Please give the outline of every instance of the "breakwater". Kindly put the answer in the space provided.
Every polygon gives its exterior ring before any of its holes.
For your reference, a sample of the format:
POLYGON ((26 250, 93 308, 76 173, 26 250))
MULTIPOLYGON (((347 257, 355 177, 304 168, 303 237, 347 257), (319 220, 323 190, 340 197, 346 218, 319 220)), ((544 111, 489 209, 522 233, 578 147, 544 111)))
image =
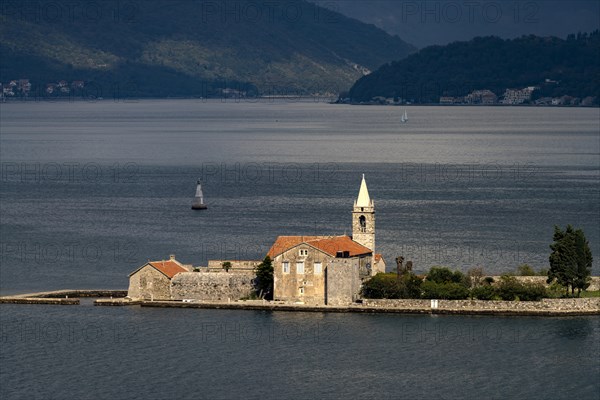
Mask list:
POLYGON ((218 309, 234 309, 307 312, 370 313, 432 314, 490 315, 504 315, 553 316, 569 316, 600 315, 600 298, 585 298, 583 299, 546 299, 536 302, 465 300, 364 300, 362 304, 355 304, 344 306, 311 305, 291 303, 253 301, 221 302, 189 302, 167 301, 145 301, 141 303, 142 307, 181 308, 218 309))
POLYGON ((133 300, 125 297, 127 292, 123 290, 59 290, 61 291, 43 292, 0 297, 0 303, 21 304, 49 304, 72 305, 80 304, 79 297, 90 297, 97 298, 93 305, 102 306, 129 306, 138 305, 144 307, 178 308, 219 309, 310 312, 363 313, 434 314, 533 316, 573 316, 600 315, 600 298, 543 299, 535 302, 521 301, 451 300, 395 299, 365 299, 360 303, 334 306, 258 300, 234 301, 211 301, 193 300, 149 301, 133 300))
POLYGON ((46 304, 69 305, 76 305, 80 304, 79 298, 122 298, 128 295, 126 290, 99 290, 95 289, 85 290, 76 290, 68 289, 66 290, 62 290, 22 294, 0 297, 0 303, 11 304, 46 304))

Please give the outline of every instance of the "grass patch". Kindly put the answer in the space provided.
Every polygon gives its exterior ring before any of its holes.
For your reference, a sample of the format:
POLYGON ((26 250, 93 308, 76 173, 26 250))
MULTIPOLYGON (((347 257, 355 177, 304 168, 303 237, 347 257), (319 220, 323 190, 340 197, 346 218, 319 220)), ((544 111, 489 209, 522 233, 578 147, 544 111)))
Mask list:
POLYGON ((580 295, 581 298, 593 298, 600 297, 600 290, 596 290, 598 291, 582 291, 580 295))

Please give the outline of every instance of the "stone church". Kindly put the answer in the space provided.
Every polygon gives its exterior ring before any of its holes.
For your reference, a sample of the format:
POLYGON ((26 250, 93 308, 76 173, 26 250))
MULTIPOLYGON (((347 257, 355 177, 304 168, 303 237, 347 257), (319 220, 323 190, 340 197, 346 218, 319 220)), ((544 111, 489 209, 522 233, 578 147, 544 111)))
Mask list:
POLYGON ((347 304, 357 299, 362 281, 367 278, 380 272, 385 272, 385 262, 381 254, 375 254, 375 213, 374 202, 370 197, 365 179, 363 174, 358 196, 354 203, 352 214, 352 236, 279 236, 267 253, 273 261, 274 273, 274 299, 309 304, 325 304, 332 305, 347 304))
MULTIPOLYGON (((353 302, 358 298, 362 281, 380 272, 385 272, 385 262, 381 254, 375 254, 375 209, 363 174, 358 196, 352 209, 352 236, 279 236, 268 252, 274 266, 274 300, 317 305, 345 305, 353 302)), ((253 291, 254 268, 262 261, 217 260, 209 260, 208 267, 193 267, 179 263, 173 254, 168 260, 149 261, 131 273, 128 294, 130 298, 148 300, 197 300, 228 301, 248 297, 253 291), (223 264, 229 262, 230 268, 223 270, 223 264)))

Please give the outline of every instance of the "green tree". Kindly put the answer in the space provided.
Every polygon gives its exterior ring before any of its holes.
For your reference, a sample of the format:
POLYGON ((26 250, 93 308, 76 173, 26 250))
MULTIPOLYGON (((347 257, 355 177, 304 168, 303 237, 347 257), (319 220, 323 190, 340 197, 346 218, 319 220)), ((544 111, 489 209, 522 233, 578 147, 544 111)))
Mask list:
POLYGON ((227 273, 229 270, 232 266, 231 262, 227 261, 222 263, 222 267, 227 273))
POLYGON ((255 268, 256 278, 254 282, 255 290, 262 298, 270 300, 273 298, 273 281, 274 283, 273 274, 273 267, 272 262, 269 256, 266 256, 262 262, 255 268))
POLYGON ((582 290, 586 290, 590 286, 591 280, 591 271, 593 258, 592 255, 588 240, 586 238, 584 232, 580 229, 575 230, 575 248, 577 268, 575 276, 574 285, 577 290, 577 295, 579 296, 582 290))
POLYGON ((587 240, 584 233, 581 229, 575 229, 569 224, 564 231, 557 226, 554 227, 553 243, 550 245, 551 253, 549 258, 550 268, 548 272, 547 284, 556 281, 565 288, 568 295, 570 287, 572 295, 577 288, 579 296, 581 291, 587 288, 591 279, 591 268, 593 257, 587 240))

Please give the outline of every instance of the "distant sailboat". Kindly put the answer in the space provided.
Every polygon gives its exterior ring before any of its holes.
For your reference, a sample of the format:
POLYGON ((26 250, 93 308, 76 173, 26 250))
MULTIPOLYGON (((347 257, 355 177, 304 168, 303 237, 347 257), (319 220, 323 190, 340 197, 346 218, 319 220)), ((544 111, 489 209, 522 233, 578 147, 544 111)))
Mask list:
POLYGON ((207 205, 205 204, 204 203, 202 190, 200 180, 198 180, 197 183, 196 193, 192 204, 192 209, 197 210, 202 210, 207 209, 207 205))
POLYGON ((408 111, 404 110, 404 113, 401 118, 401 123, 407 123, 408 121, 408 117, 407 112, 408 111))

